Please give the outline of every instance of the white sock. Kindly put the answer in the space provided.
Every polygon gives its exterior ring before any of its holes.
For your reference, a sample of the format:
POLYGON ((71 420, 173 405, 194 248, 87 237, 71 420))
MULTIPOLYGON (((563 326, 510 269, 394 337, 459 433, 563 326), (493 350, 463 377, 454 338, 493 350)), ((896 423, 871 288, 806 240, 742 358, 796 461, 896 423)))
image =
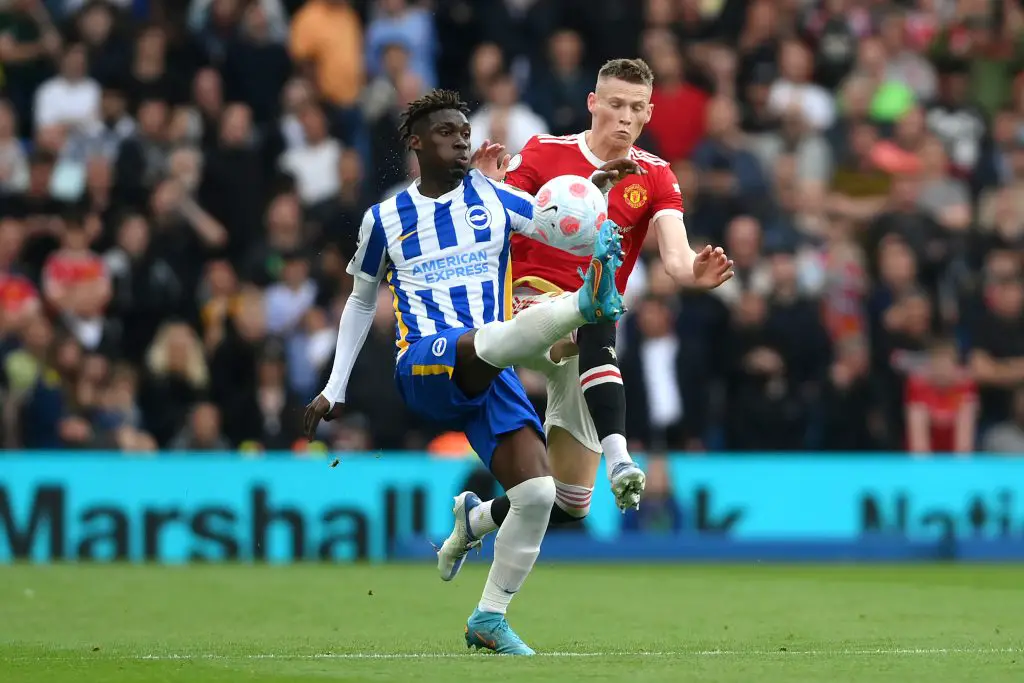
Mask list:
POLYGON ((553 477, 547 476, 530 479, 509 489, 506 494, 511 502, 510 510, 496 537, 494 547, 494 559, 478 607, 480 611, 504 614, 515 593, 519 591, 535 563, 547 528, 556 490, 553 477))
POLYGON ((475 538, 480 539, 486 535, 498 529, 498 525, 493 519, 491 515, 491 507, 494 500, 488 500, 474 508, 468 513, 470 532, 475 538))
POLYGON ((526 308, 510 320, 491 322, 478 329, 474 340, 475 350, 480 358, 494 367, 503 368, 528 362, 547 351, 552 345, 586 322, 578 308, 578 293, 571 293, 526 308))
POLYGON ((622 462, 630 463, 634 462, 628 452, 626 438, 620 434, 612 434, 601 440, 601 444, 604 454, 607 474, 610 479, 615 466, 622 462))

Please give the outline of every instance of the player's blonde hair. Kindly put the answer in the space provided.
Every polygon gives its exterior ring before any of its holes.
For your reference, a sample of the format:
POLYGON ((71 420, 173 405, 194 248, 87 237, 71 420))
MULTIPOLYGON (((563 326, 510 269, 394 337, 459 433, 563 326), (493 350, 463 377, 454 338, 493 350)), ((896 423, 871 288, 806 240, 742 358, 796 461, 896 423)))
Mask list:
POLYGON ((654 74, 651 68, 644 60, 639 58, 631 59, 620 58, 608 61, 600 68, 597 81, 612 78, 635 84, 641 84, 651 87, 654 82, 654 74))

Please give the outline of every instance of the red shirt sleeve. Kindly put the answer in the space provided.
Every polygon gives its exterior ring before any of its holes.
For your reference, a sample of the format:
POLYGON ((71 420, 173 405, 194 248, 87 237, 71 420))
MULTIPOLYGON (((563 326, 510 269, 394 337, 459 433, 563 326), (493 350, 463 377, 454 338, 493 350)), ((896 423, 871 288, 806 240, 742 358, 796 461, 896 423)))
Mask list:
POLYGON ((676 211, 683 213, 683 202, 679 183, 670 166, 666 165, 651 166, 649 172, 653 199, 651 207, 652 214, 652 220, 660 213, 667 211, 676 211))
POLYGON ((535 135, 527 143, 520 152, 512 157, 505 179, 505 183, 530 194, 534 196, 546 180, 545 176, 541 171, 543 164, 541 160, 541 150, 542 146, 535 135))

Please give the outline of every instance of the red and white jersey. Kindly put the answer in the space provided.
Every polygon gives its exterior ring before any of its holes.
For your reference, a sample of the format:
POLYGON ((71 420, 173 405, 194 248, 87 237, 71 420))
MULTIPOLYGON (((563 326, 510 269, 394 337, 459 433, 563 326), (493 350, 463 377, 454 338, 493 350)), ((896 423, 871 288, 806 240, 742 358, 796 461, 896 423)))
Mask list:
MULTIPOLYGON (((628 278, 639 255, 650 224, 658 217, 667 214, 683 215, 683 207, 679 184, 668 162, 635 146, 630 148, 629 157, 647 171, 646 175, 629 175, 613 187, 609 196, 609 218, 622 228, 624 261, 617 274, 616 283, 620 292, 624 292, 628 278)), ((584 133, 567 136, 539 135, 531 138, 521 152, 511 159, 505 182, 532 195, 536 194, 545 182, 562 175, 578 175, 587 178, 606 162, 598 158, 587 146, 584 133)), ((575 257, 555 248, 524 236, 512 235, 512 267, 514 287, 526 286, 541 292, 577 290, 582 284, 577 269, 582 267, 585 272, 590 259, 575 257)))

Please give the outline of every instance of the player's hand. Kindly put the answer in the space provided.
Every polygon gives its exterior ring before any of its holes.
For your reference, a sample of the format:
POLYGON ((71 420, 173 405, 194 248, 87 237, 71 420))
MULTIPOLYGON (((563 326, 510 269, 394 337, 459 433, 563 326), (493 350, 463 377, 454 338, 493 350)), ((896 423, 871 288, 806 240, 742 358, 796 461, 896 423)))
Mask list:
POLYGON ((733 261, 728 258, 721 247, 714 248, 709 245, 696 255, 693 265, 694 286, 705 289, 714 289, 733 277, 733 261))
POLYGON ((629 175, 641 175, 646 174, 645 170, 637 164, 634 160, 625 157, 610 161, 601 166, 591 177, 591 181, 600 188, 603 192, 607 192, 617 183, 629 175))
POLYGON ((498 143, 492 143, 486 139, 482 144, 472 155, 470 161, 471 168, 475 168, 492 180, 501 182, 506 175, 511 156, 505 153, 506 147, 498 143))
POLYGON ((321 420, 328 422, 341 416, 343 407, 340 402, 332 408, 331 402, 319 393, 306 407, 303 420, 303 431, 310 443, 315 439, 316 431, 321 420))

